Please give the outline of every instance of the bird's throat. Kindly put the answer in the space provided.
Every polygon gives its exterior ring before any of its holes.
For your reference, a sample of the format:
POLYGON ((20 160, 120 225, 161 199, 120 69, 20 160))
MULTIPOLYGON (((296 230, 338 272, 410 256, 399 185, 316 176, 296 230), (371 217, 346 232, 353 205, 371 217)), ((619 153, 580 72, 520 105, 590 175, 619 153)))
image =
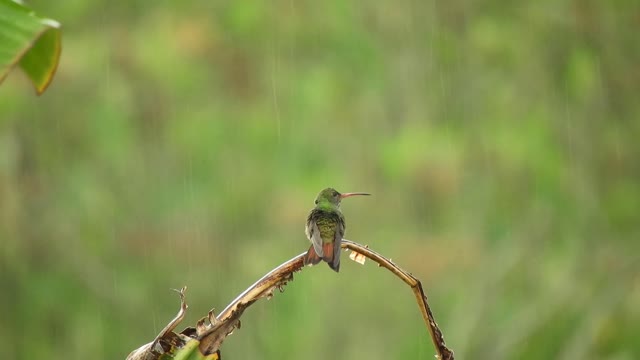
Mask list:
POLYGON ((320 210, 328 212, 340 212, 339 205, 334 204, 329 201, 321 201, 320 203, 319 201, 315 208, 318 210, 320 210))

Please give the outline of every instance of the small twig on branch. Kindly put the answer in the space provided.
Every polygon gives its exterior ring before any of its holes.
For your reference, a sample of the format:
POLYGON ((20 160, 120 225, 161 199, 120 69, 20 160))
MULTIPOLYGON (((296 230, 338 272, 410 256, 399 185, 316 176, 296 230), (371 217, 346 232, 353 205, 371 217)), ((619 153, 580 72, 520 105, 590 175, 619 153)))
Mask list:
POLYGON ((170 323, 166 325, 164 329, 157 336, 152 343, 151 348, 155 348, 155 347, 161 339, 169 333, 173 331, 177 326, 184 318, 188 307, 185 300, 185 294, 187 287, 185 286, 179 290, 173 289, 175 291, 179 294, 180 298, 180 309, 178 313, 170 323))
MULTIPOLYGON (((209 325, 204 325, 205 317, 199 322, 198 331, 198 338, 200 342, 200 349, 204 355, 217 351, 225 337, 232 332, 234 328, 239 327, 239 318, 244 310, 254 302, 263 297, 271 297, 275 289, 282 290, 283 286, 293 279, 293 273, 303 268, 303 253, 282 264, 264 276, 236 298, 216 317, 209 316, 209 325)), ((429 306, 420 281, 385 257, 371 250, 367 247, 351 241, 343 239, 341 247, 363 255, 390 271, 411 287, 413 291, 437 353, 436 357, 441 360, 454 360, 454 353, 446 345, 442 333, 438 327, 429 306)))
POLYGON ((173 347, 182 347, 186 341, 179 336, 173 333, 173 331, 184 318, 188 307, 185 300, 186 286, 179 290, 175 290, 180 295, 180 308, 177 314, 161 331, 152 342, 142 346, 128 355, 127 360, 154 360, 159 358, 161 354, 168 352, 173 347))

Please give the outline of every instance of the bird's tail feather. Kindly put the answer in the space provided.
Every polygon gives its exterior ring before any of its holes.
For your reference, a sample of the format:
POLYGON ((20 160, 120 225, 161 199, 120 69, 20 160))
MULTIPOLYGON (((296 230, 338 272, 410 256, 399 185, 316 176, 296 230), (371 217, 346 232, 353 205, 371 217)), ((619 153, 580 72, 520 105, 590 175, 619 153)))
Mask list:
POLYGON ((304 258, 304 265, 314 265, 320 262, 322 259, 316 252, 313 245, 311 245, 304 258))
POLYGON ((340 259, 339 260, 340 253, 335 254, 334 251, 334 243, 327 243, 323 244, 323 251, 324 255, 323 260, 326 261, 330 268, 337 272, 339 272, 340 262, 339 263, 340 259))
POLYGON ((336 262, 334 261, 327 263, 330 268, 336 272, 339 272, 340 266, 340 265, 339 261, 336 262))

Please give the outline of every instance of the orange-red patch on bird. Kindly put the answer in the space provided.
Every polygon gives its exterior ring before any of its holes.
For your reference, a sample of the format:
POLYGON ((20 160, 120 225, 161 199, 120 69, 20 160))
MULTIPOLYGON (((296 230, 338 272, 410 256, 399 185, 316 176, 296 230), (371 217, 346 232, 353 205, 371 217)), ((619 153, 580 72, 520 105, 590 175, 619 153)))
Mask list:
POLYGON ((320 256, 316 253, 314 248, 312 244, 304 258, 304 264, 307 265, 314 265, 320 262, 321 260, 320 256))
POLYGON ((334 257, 334 252, 333 254, 334 248, 334 244, 332 243, 323 243, 323 252, 324 254, 323 259, 327 262, 329 263, 333 261, 334 257))

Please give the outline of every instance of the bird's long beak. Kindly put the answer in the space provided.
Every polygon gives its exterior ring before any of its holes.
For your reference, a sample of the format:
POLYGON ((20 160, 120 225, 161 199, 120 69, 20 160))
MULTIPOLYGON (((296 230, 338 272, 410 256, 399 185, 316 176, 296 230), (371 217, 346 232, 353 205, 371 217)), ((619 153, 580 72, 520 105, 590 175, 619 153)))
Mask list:
POLYGON ((349 193, 345 193, 341 194, 340 198, 345 198, 353 196, 362 195, 367 195, 367 196, 371 195, 370 193, 358 192, 353 192, 349 193))

